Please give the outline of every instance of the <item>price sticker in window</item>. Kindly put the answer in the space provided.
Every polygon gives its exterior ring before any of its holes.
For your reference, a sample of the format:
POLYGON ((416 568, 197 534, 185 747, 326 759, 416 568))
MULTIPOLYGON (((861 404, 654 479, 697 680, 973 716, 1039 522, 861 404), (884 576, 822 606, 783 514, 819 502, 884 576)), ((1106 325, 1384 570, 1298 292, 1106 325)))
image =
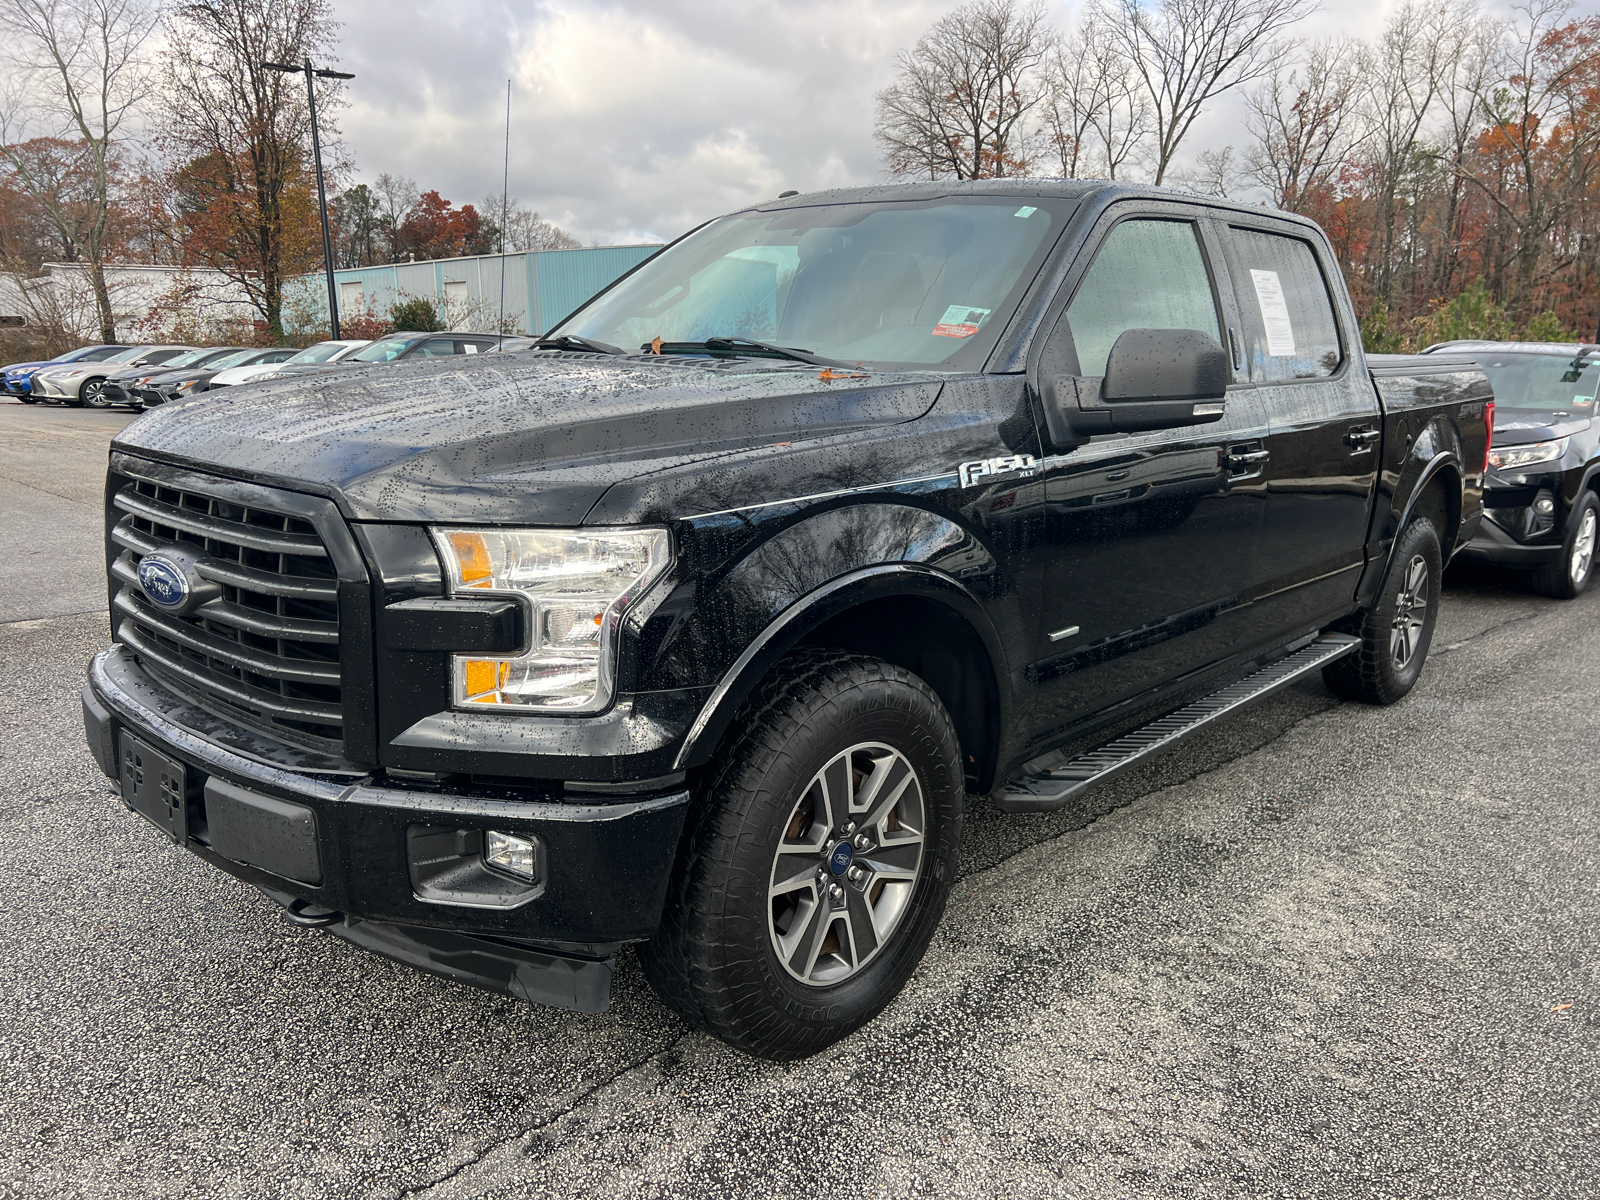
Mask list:
POLYGON ((1251 274, 1265 331, 1269 357, 1293 357, 1296 352, 1292 326, 1282 286, 1277 272, 1251 269, 1251 274))

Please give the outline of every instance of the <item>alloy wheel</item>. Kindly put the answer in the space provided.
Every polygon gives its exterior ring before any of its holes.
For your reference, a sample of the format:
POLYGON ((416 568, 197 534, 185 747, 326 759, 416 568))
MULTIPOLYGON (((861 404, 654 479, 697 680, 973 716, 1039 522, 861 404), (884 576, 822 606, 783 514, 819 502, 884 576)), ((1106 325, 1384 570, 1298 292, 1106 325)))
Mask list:
POLYGON ((1392 625, 1390 648, 1395 668, 1403 671, 1411 661, 1417 650, 1427 620, 1429 572, 1425 558, 1419 554, 1413 557, 1403 572, 1392 625))
POLYGON ((102 380, 95 380, 85 385, 83 392, 83 403, 90 407, 107 407, 106 402, 102 396, 106 383, 102 380))
POLYGON ((1595 549, 1597 529, 1597 518, 1596 509, 1591 506, 1584 509, 1582 519, 1574 541, 1573 550, 1569 560, 1569 574, 1572 584, 1576 587, 1581 587, 1587 578, 1592 564, 1595 549))
POLYGON ((771 945, 790 977, 813 987, 833 986, 858 973, 882 951, 903 919, 923 868, 925 817, 923 789, 915 771, 902 753, 881 743, 862 743, 839 753, 817 772, 795 803, 776 849, 769 881, 768 920, 771 945))

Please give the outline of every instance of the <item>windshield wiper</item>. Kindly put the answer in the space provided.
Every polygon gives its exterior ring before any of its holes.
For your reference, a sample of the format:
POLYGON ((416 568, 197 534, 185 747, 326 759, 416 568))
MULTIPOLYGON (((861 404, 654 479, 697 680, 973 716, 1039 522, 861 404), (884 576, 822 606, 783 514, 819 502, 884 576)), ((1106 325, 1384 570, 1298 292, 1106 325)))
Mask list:
MULTIPOLYGON (((664 354, 706 351, 716 354, 738 355, 748 357, 776 357, 818 366, 852 368, 853 364, 823 357, 802 349, 790 348, 742 337, 711 337, 702 342, 663 342, 660 352, 664 354), (745 348, 758 352, 753 354, 745 352, 745 348)), ((648 353, 652 349, 649 344, 640 348, 648 353)))
POLYGON ((535 345, 535 349, 573 350, 612 355, 620 355, 626 353, 621 348, 602 342, 572 334, 562 334, 540 339, 535 345))

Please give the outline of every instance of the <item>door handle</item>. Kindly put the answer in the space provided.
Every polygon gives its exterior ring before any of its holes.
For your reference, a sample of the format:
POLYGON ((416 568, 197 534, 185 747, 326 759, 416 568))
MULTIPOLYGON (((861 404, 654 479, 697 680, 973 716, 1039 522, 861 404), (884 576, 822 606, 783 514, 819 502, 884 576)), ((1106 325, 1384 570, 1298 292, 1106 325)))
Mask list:
POLYGON ((1352 454, 1359 454, 1364 453, 1371 449, 1373 444, 1381 438, 1381 431, 1374 427, 1353 427, 1345 436, 1343 440, 1351 449, 1352 454))
POLYGON ((1235 449, 1228 452, 1225 461, 1230 471, 1235 473, 1252 470, 1270 459, 1270 452, 1264 449, 1252 450, 1235 449))

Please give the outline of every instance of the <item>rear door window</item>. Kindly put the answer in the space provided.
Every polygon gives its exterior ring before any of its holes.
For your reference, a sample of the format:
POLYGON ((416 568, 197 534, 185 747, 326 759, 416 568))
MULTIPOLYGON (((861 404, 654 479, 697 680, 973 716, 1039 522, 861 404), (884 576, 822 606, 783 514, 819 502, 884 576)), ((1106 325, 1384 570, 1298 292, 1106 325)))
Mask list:
POLYGON ((422 343, 414 353, 423 358, 434 357, 452 356, 457 352, 456 348, 457 344, 453 339, 445 338, 435 338, 422 343))
POLYGON ((1310 244, 1299 238, 1242 227, 1230 227, 1233 274, 1244 331, 1251 380, 1261 383, 1323 378, 1336 373, 1342 361, 1339 333, 1327 284, 1310 244))
POLYGON ((1164 219, 1129 219, 1115 226, 1105 238, 1066 311, 1066 320, 1081 376, 1103 376, 1111 347, 1123 332, 1135 328, 1199 330, 1221 343, 1220 324, 1211 279, 1194 225, 1188 221, 1164 219))

